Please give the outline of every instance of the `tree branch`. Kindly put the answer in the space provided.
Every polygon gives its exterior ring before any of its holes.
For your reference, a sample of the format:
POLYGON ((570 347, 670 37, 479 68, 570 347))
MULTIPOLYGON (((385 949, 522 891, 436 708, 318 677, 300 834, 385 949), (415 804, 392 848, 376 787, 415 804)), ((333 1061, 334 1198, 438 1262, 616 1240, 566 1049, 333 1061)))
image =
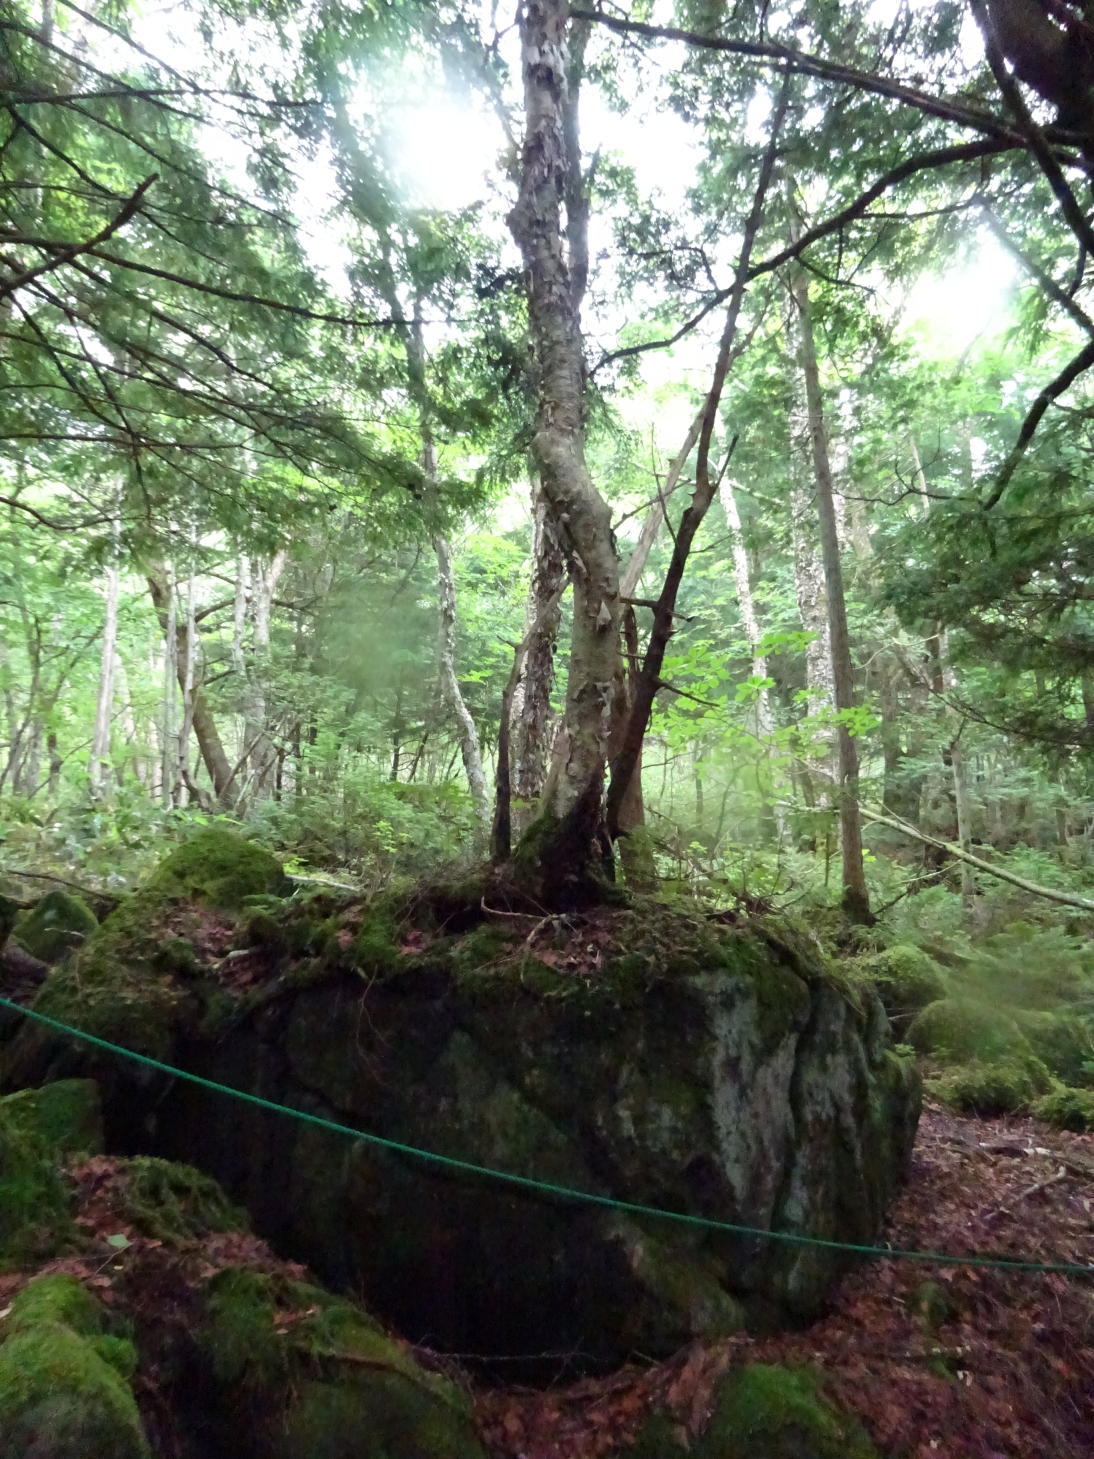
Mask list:
POLYGON ((856 89, 888 97, 935 117, 978 130, 994 138, 1020 144, 1025 140, 1001 119, 989 113, 928 94, 906 84, 841 64, 777 42, 753 42, 706 35, 674 27, 658 26, 575 7, 571 12, 572 18, 593 21, 619 33, 641 35, 651 39, 677 40, 692 46, 741 55, 765 62, 784 65, 795 71, 848 85, 856 89))
MULTIPOLYGON (((749 282, 780 267, 798 257, 821 239, 866 216, 869 206, 886 192, 917 173, 975 160, 1024 147, 1020 140, 989 139, 938 149, 907 159, 885 173, 853 201, 827 219, 803 233, 801 238, 767 259, 751 266, 748 273, 749 282)), ((711 296, 699 311, 670 337, 622 348, 604 355, 594 368, 593 373, 606 364, 651 350, 670 347, 696 328, 704 318, 727 299, 732 291, 732 285, 711 296)))
POLYGON ((0 286, 0 301, 13 294, 41 275, 70 263, 81 254, 89 252, 108 239, 131 220, 140 207, 146 192, 157 179, 159 174, 152 174, 142 182, 111 221, 89 240, 69 245, 63 248, 53 257, 45 260, 0 286))
POLYGON ((1094 365, 1094 340, 1091 340, 1039 394, 1024 420, 1016 442, 1004 464, 989 495, 982 504, 985 510, 993 508, 1001 498, 1026 452, 1039 424, 1049 405, 1060 395, 1082 374, 1094 365))

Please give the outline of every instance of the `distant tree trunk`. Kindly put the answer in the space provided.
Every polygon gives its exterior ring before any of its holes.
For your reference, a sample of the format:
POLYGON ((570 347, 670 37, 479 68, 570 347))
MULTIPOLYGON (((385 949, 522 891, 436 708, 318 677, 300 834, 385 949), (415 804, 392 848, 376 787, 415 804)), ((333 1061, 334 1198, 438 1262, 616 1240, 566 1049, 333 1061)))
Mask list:
POLYGON ((251 654, 247 665, 246 684, 247 694, 244 733, 244 750, 249 749, 251 768, 247 802, 253 806, 273 794, 273 780, 277 757, 277 749, 271 738, 268 704, 268 686, 271 666, 270 659, 271 624, 273 597, 287 561, 287 551, 281 548, 266 563, 252 558, 250 565, 251 654))
MULTIPOLYGON (((665 522, 669 500, 679 487, 684 470, 700 436, 707 407, 706 401, 691 423, 681 447, 671 462, 655 502, 647 513, 637 542, 621 574, 620 593, 624 601, 622 622, 625 653, 625 673, 623 691, 617 700, 610 749, 613 764, 624 745, 627 724, 634 707, 639 661, 637 625, 633 606, 625 601, 635 595, 650 554, 665 522)), ((644 742, 638 751, 635 766, 619 809, 620 857, 628 884, 639 889, 650 889, 656 882, 656 867, 652 850, 645 838, 636 834, 645 825, 645 809, 642 777, 644 742)))
MULTIPOLYGON (((971 811, 967 769, 961 739, 963 720, 951 738, 943 747, 941 758, 951 783, 950 795, 956 827, 958 845, 965 854, 970 851, 972 842, 971 811)), ((953 671, 950 666, 946 632, 940 623, 926 644, 931 675, 931 688, 941 706, 946 692, 954 687, 953 671)), ((964 902, 968 905, 975 894, 976 886, 971 864, 959 858, 961 894, 964 902)))
POLYGON ((164 619, 164 663, 161 791, 163 807, 169 807, 178 803, 181 790, 177 775, 178 755, 178 693, 181 682, 178 651, 177 598, 173 577, 165 572, 162 579, 162 591, 167 601, 161 615, 164 619))
MULTIPOLYGON (((235 802, 232 772, 212 715, 207 706, 195 676, 187 693, 187 663, 196 668, 198 648, 190 614, 185 624, 178 624, 176 615, 173 647, 168 645, 168 664, 173 659, 177 680, 183 692, 188 729, 192 728, 216 800, 226 809, 233 809, 235 802)), ((169 580, 164 568, 154 567, 146 571, 150 594, 166 638, 170 622, 174 595, 169 588, 169 580)), ((181 766, 186 756, 185 744, 180 744, 178 762, 181 766)))
MULTIPOLYGON (((748 554, 744 543, 741 520, 732 483, 727 474, 719 488, 719 495, 730 534, 738 608, 750 653, 752 678, 765 681, 768 676, 767 660, 760 650, 762 639, 752 588, 752 577, 748 554)), ((778 803, 773 778, 771 737, 774 727, 769 688, 765 685, 757 691, 750 720, 757 742, 756 762, 758 787, 769 828, 773 828, 777 841, 785 840, 785 816, 778 803)))
POLYGON ((106 793, 111 775, 111 734, 114 698, 117 624, 120 578, 116 560, 108 567, 106 578, 105 609, 96 713, 89 765, 89 781, 92 795, 98 797, 106 793))
MULTIPOLYGON (((840 546, 823 401, 813 327, 808 276, 799 265, 790 266, 791 291, 797 315, 801 365, 805 387, 820 532, 821 551, 827 597, 834 698, 837 711, 851 710, 855 703, 854 680, 844 594, 840 546)), ((839 779, 838 796, 841 834, 843 907, 854 920, 869 919, 869 901, 865 878, 858 794, 859 763, 856 743, 846 725, 837 726, 839 779)), ((791 235, 794 242, 801 236, 802 226, 791 187, 790 192, 791 235)))

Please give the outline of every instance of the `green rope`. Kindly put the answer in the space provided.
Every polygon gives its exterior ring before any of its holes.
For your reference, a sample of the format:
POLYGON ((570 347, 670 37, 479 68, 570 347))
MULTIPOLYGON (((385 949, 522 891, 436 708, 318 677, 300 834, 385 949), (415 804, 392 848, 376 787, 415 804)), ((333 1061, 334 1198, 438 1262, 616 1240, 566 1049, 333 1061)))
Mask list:
POLYGON ((960 1255, 853 1244, 782 1231, 767 1230, 623 1200, 504 1171, 416 1147, 272 1101, 179 1068, 85 1032, 0 995, 0 1006, 99 1048, 168 1075, 258 1107, 413 1158, 463 1173, 487 1178, 536 1193, 611 1209, 634 1215, 663 1219, 707 1229, 800 1246, 837 1250, 870 1257, 956 1266, 988 1267, 1014 1271, 1089 1276, 1094 1274, 1094 1266, 960 1255))

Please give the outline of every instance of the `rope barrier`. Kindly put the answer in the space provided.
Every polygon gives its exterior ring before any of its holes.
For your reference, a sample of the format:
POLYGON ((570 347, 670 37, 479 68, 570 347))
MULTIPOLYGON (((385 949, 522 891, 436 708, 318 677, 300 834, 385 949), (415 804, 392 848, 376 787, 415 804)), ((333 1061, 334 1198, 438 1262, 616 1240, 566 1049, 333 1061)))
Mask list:
POLYGON ((0 1006, 66 1035, 162 1073, 252 1105, 405 1156, 466 1174, 485 1178, 542 1195, 616 1210, 632 1215, 665 1220, 716 1231, 792 1245, 840 1251, 866 1257, 954 1266, 985 1267, 1011 1271, 1086 1276, 1094 1275, 1094 1265, 943 1253, 854 1244, 789 1232, 752 1227, 689 1213, 673 1211, 555 1184, 424 1149, 355 1128, 306 1111, 296 1109, 182 1069, 81 1030, 0 995, 0 1006))

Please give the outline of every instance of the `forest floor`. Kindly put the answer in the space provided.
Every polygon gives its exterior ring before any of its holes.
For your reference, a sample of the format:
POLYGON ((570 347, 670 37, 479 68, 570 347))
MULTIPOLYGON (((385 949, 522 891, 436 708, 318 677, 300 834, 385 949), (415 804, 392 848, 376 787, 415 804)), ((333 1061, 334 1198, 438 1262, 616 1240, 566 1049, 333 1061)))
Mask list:
MULTIPOLYGON (((913 1459, 1079 1459, 1094 1453, 1094 1278, 1039 1274, 881 1259, 867 1262, 843 1280, 828 1316, 803 1332, 694 1345, 665 1363, 543 1390, 493 1389, 476 1395, 481 1427, 493 1459, 599 1459, 637 1434, 651 1408, 670 1411, 684 1439, 703 1427, 718 1378, 731 1366, 746 1362, 811 1363, 823 1372, 832 1401, 858 1416, 882 1453, 913 1459)), ((1031 1119, 979 1120, 926 1106, 907 1183, 891 1214, 885 1238, 895 1248, 1094 1265, 1094 1137, 1055 1131, 1031 1119)))

